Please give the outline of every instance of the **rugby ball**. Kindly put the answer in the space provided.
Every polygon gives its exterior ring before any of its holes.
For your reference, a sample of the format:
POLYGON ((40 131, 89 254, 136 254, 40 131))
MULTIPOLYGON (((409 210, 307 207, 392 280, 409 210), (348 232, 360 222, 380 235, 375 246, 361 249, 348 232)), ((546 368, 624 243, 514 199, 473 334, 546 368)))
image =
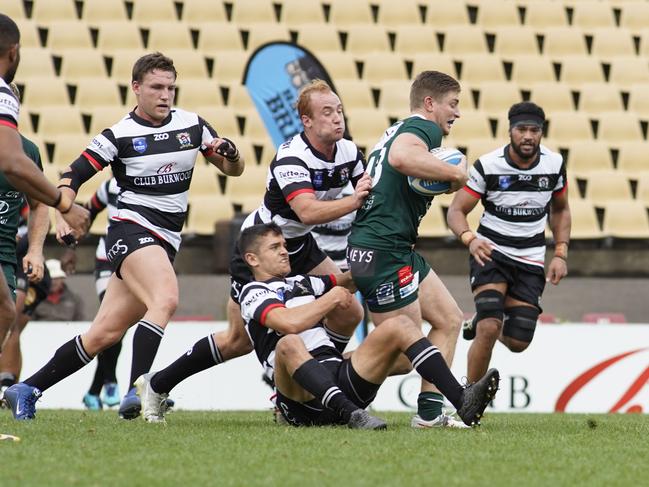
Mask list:
MULTIPOLYGON (((446 181, 430 180, 408 176, 408 183, 411 189, 418 194, 431 197, 437 195, 447 192, 450 188, 450 183, 446 181)), ((430 152, 439 159, 453 165, 458 165, 464 156, 460 151, 455 148, 439 147, 431 150, 430 152)))

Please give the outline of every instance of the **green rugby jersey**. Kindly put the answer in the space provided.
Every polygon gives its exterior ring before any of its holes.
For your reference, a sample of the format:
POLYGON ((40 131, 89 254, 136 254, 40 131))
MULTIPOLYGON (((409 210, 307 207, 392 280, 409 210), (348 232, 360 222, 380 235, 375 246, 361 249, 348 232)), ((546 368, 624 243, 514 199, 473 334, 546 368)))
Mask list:
MULTIPOLYGON (((13 264, 17 264, 16 255, 16 236, 20 219, 20 211, 23 204, 23 193, 19 192, 11 185, 2 172, 0 172, 0 261, 13 264)), ((39 149, 33 142, 21 135, 23 149, 27 156, 34 161, 41 170, 43 169, 39 149)))
POLYGON ((418 227, 433 198, 417 194, 409 186, 407 176, 394 169, 388 162, 389 151, 394 140, 400 133, 411 133, 423 140, 429 150, 440 146, 443 134, 437 124, 418 115, 413 115, 396 123, 390 127, 368 157, 367 171, 373 179, 371 191, 363 206, 358 210, 348 242, 353 246, 382 250, 403 249, 411 248, 417 239, 418 227))

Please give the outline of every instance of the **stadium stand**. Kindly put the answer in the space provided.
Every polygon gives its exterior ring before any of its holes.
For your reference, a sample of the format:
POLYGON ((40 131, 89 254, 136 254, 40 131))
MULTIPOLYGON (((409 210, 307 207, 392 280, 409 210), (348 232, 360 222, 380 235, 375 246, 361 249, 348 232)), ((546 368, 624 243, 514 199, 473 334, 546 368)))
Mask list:
POLYGON ((324 13, 322 8, 320 2, 313 0, 285 0, 281 3, 282 7, 280 21, 290 28, 294 28, 306 23, 324 23, 324 13))
POLYGON ((137 0, 132 3, 132 12, 130 18, 134 21, 140 23, 159 22, 157 21, 168 22, 173 22, 178 19, 176 10, 172 0, 137 0))
POLYGON ((637 201, 629 201, 625 198, 623 201, 609 201, 605 203, 604 208, 603 233, 614 238, 625 239, 649 239, 649 221, 647 209, 644 203, 637 201))
MULTIPOLYGON (((406 27, 411 28, 420 25, 423 21, 422 8, 421 3, 415 0, 401 0, 397 2, 390 0, 378 0, 378 10, 377 23, 389 27, 406 27)), ((402 32, 408 29, 403 29, 402 32)))
POLYGON ((88 23, 94 23, 108 21, 124 21, 128 20, 125 4, 121 2, 111 2, 103 0, 84 0, 82 6, 82 19, 88 23))
POLYGON ((29 2, 33 4, 31 14, 31 18, 40 23, 46 22, 50 22, 58 20, 68 20, 77 19, 77 14, 74 1, 70 0, 49 0, 47 1, 41 1, 29 2))

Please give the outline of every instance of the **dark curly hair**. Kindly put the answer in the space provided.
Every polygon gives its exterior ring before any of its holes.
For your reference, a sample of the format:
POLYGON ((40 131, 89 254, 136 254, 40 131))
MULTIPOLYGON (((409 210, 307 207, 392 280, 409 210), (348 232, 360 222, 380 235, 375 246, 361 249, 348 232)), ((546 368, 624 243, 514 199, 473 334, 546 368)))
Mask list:
POLYGON ((535 118, 540 118, 542 122, 545 121, 545 114, 542 108, 534 103, 526 101, 528 102, 522 102, 512 105, 508 113, 508 119, 511 120, 517 116, 526 115, 530 115, 535 118))

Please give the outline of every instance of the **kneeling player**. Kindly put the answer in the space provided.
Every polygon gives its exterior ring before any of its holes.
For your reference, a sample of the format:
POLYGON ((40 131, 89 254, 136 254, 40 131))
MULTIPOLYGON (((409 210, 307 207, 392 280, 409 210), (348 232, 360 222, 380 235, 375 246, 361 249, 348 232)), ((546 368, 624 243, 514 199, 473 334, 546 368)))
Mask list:
MULTIPOLYGON (((458 410, 458 414, 467 425, 477 424, 486 406, 494 397, 498 387, 499 373, 493 368, 477 383, 464 387, 453 377, 438 349, 426 338, 411 319, 398 317, 386 321, 371 333, 350 358, 344 359, 327 334, 322 321, 326 314, 335 309, 348 309, 352 301, 351 293, 341 285, 351 285, 350 273, 326 276, 304 276, 286 277, 291 271, 285 240, 277 224, 271 223, 251 226, 242 232, 238 244, 240 252, 253 273, 255 280, 244 287, 240 299, 244 321, 258 358, 262 365, 273 372, 277 391, 277 405, 286 420, 296 426, 347 424, 350 428, 371 429, 385 429, 385 422, 368 414, 365 409, 374 399, 379 388, 401 354, 405 354, 422 377, 436 385, 458 410)), ((144 419, 151 422, 164 422, 165 399, 170 389, 164 377, 177 375, 177 370, 188 364, 192 353, 187 353, 162 372, 142 376, 135 382, 142 399, 144 419)))

